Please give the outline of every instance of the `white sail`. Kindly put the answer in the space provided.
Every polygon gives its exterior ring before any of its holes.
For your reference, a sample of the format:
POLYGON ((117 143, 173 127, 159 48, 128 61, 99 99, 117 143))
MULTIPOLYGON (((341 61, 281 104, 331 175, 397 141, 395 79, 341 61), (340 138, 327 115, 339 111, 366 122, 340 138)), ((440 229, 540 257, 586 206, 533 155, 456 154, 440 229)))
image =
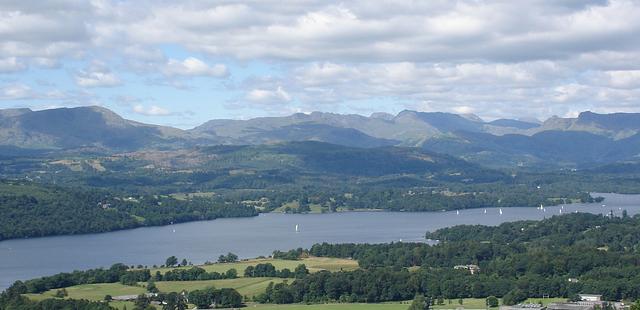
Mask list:
POLYGON ((299 232, 299 226, 297 223, 295 226, 295 231, 298 232, 299 232))
POLYGON ((488 213, 487 212, 487 209, 484 209, 484 214, 488 213))
POLYGON ((460 214, 458 209, 457 211, 456 209, 456 214, 459 215, 460 214))
POLYGON ((502 209, 500 207, 499 212, 499 214, 502 215, 503 213, 502 209))

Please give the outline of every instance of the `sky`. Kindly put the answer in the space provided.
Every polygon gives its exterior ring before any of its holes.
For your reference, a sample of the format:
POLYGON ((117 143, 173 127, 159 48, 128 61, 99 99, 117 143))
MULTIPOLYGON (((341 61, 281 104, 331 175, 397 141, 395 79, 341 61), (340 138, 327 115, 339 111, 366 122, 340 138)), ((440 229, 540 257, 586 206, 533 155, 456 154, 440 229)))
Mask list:
POLYGON ((69 0, 1 0, 0 5, 0 108, 26 107, 33 109, 101 105, 129 119, 189 129, 211 119, 227 118, 240 119, 316 111, 368 115, 374 112, 396 113, 406 110, 473 113, 487 120, 500 118, 545 119, 552 116, 573 117, 586 110, 602 113, 640 112, 640 1, 581 1, 577 0, 469 1, 371 1, 257 0, 253 1, 69 0))

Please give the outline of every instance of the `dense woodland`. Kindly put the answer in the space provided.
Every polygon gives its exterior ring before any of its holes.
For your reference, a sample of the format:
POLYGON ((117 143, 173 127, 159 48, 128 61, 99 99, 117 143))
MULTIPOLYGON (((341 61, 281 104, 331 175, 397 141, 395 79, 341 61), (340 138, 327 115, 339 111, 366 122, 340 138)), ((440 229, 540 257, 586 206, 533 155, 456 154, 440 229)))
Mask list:
POLYGON ((307 255, 349 258, 357 259, 362 269, 357 271, 332 273, 320 272, 295 281, 289 285, 277 284, 262 297, 262 301, 281 303, 308 301, 319 302, 334 300, 354 302, 374 302, 410 299, 416 294, 423 294, 435 298, 456 298, 498 296, 517 302, 523 298, 544 296, 573 298, 577 293, 599 293, 609 300, 634 300, 640 298, 640 254, 640 217, 613 218, 588 214, 572 214, 539 221, 526 221, 503 224, 497 227, 477 226, 459 226, 428 233, 426 237, 441 240, 437 245, 414 243, 397 243, 377 245, 357 244, 317 244, 302 254, 307 255), (477 264, 481 271, 475 274, 463 269, 456 270, 453 266, 477 264), (406 267, 421 267, 413 272, 406 267))
POLYGON ((206 198, 195 198, 185 201, 163 196, 155 196, 151 195, 131 197, 116 195, 114 193, 102 190, 77 189, 19 181, 2 181, 0 185, 0 222, 0 240, 13 238, 36 237, 52 235, 103 232, 143 226, 161 225, 198 220, 209 220, 224 217, 240 217, 257 215, 255 208, 238 204, 230 204, 206 198))

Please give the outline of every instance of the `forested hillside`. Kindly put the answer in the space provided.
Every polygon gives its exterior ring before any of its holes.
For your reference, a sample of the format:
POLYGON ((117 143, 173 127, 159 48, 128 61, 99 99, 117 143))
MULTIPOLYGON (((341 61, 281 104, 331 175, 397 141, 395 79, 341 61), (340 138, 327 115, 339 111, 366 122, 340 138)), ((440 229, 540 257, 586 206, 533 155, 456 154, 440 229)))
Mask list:
POLYGON ((168 197, 150 196, 129 197, 103 190, 75 189, 44 185, 21 181, 1 181, 0 188, 0 240, 6 239, 55 235, 103 232, 136 227, 158 225, 197 220, 208 220, 222 217, 253 216, 258 214, 254 208, 240 205, 227 204, 203 198, 195 198, 188 201, 182 201, 168 197))
POLYGON ((7 219, 0 227, 0 239, 95 232, 231 216, 250 216, 262 212, 335 212, 362 209, 375 209, 395 211, 431 211, 499 207, 533 207, 599 201, 588 192, 637 192, 640 184, 639 174, 632 169, 603 168, 603 170, 549 172, 545 173, 515 172, 489 169, 452 157, 415 148, 383 147, 366 149, 315 142, 294 142, 274 145, 218 146, 179 150, 133 152, 110 156, 51 155, 11 156, 1 159, 0 174, 6 180, 30 180, 0 182, 0 215, 7 219))

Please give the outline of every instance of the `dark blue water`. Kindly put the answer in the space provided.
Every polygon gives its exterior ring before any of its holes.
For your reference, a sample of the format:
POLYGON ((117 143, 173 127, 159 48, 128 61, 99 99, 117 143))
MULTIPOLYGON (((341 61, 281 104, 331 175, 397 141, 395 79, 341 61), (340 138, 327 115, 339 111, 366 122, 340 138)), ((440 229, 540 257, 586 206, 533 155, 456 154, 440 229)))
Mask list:
POLYGON ((606 197, 606 208, 599 204, 574 204, 561 207, 547 207, 544 212, 535 208, 503 208, 503 214, 499 215, 499 209, 476 209, 446 212, 411 213, 407 212, 359 212, 299 215, 265 214, 252 218, 220 219, 211 221, 195 222, 159 227, 152 227, 98 234, 0 241, 0 289, 5 288, 18 279, 26 279, 63 272, 98 267, 107 267, 116 262, 121 262, 130 265, 161 265, 167 257, 173 255, 199 264, 208 260, 215 261, 220 254, 231 252, 245 258, 271 254, 274 249, 285 250, 301 247, 308 247, 319 242, 342 243, 350 242, 367 243, 378 243, 396 241, 422 241, 426 231, 462 224, 498 225, 503 222, 529 219, 533 220, 551 216, 574 211, 607 214, 610 210, 619 215, 625 209, 631 215, 640 213, 640 195, 597 194, 606 197), (295 224, 299 225, 299 233, 295 232, 295 224))

